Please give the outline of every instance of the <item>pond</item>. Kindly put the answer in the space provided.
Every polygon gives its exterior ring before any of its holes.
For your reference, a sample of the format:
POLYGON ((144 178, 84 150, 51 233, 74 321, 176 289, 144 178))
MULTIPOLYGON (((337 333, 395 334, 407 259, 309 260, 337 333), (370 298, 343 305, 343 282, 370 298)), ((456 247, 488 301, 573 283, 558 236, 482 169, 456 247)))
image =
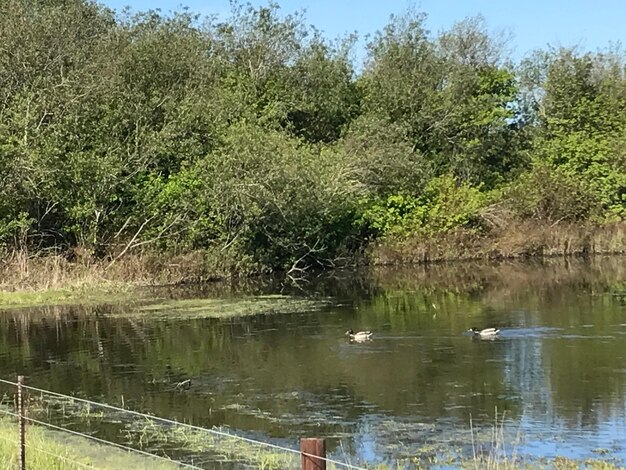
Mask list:
MULTIPOLYGON (((204 427, 220 426, 232 433, 296 448, 299 436, 325 437, 332 457, 357 463, 439 463, 442 467, 494 447, 492 428, 498 429, 497 446, 526 460, 560 457, 580 459, 608 456, 619 461, 626 459, 626 265, 624 257, 552 260, 521 263, 431 265, 427 267, 330 272, 291 286, 266 278, 232 287, 218 284, 152 290, 153 299, 134 303, 4 310, 0 319, 0 377, 10 381, 23 372, 29 385, 118 405, 204 427), (464 332, 472 327, 500 327, 501 333, 491 341, 472 338, 464 332), (343 335, 348 328, 373 330, 372 341, 352 343, 343 335)), ((117 419, 79 417, 50 405, 56 420, 122 442, 129 424, 117 419)), ((180 446, 174 450, 177 457, 209 465, 214 456, 180 446)))

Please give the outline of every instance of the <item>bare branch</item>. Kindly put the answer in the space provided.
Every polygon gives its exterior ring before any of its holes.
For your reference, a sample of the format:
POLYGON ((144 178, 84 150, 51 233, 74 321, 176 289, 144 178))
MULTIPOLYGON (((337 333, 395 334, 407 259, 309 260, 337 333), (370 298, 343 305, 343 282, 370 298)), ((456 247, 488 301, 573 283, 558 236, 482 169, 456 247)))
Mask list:
POLYGON ((118 256, 113 259, 106 268, 107 270, 120 258, 132 247, 134 242, 140 234, 144 228, 154 217, 149 217, 151 218, 146 219, 143 223, 139 228, 130 241, 118 256))
POLYGON ((126 228, 130 221, 132 216, 129 216, 123 225, 114 236, 113 238, 115 239, 119 237, 119 236, 125 228, 126 228))

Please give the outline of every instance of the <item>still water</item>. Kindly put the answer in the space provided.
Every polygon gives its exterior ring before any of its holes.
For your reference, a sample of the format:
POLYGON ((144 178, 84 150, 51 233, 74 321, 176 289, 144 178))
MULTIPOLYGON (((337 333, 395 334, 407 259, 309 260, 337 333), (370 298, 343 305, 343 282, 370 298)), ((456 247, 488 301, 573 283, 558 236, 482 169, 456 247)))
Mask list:
MULTIPOLYGON (((4 310, 0 319, 0 377, 11 380, 23 372, 29 385, 114 404, 202 426, 224 426, 231 432, 295 448, 300 436, 326 437, 332 456, 353 461, 375 463, 417 458, 421 463, 454 461, 456 457, 472 457, 472 432, 476 444, 488 447, 488 436, 496 421, 509 451, 526 459, 557 457, 583 458, 607 456, 626 462, 626 259, 620 257, 519 263, 443 265, 408 269, 328 273, 293 287, 268 279, 233 287, 219 285, 154 290, 154 300, 126 305, 74 306, 4 310), (226 310, 239 299, 278 293, 312 301, 288 313, 276 312, 217 318, 202 315, 202 299, 227 298, 226 310), (502 331, 495 340, 476 340, 463 333, 472 327, 498 326, 502 331), (348 328, 373 330, 373 341, 352 345, 343 335, 348 328), (190 388, 180 389, 175 384, 191 378, 190 388)), ((72 419, 64 423, 123 442, 122 421, 72 419)), ((184 449, 176 455, 186 458, 184 449)))

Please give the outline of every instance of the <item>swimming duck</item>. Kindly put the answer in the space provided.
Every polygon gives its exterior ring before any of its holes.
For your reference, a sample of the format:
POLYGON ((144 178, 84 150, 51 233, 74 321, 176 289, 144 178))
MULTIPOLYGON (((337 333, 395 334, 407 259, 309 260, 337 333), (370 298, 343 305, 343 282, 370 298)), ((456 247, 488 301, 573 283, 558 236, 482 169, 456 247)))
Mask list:
POLYGON ((373 334, 371 331, 360 331, 355 333, 352 329, 350 329, 344 334, 349 337, 350 341, 362 342, 365 341, 371 340, 371 338, 373 334))
POLYGON ((500 331, 499 329, 495 328, 487 328, 482 330, 478 330, 478 329, 474 327, 475 328, 471 328, 467 331, 469 332, 474 336, 484 338, 491 337, 495 337, 500 331))
POLYGON ((191 386, 191 379, 187 379, 177 383, 175 387, 176 390, 188 390, 191 386))

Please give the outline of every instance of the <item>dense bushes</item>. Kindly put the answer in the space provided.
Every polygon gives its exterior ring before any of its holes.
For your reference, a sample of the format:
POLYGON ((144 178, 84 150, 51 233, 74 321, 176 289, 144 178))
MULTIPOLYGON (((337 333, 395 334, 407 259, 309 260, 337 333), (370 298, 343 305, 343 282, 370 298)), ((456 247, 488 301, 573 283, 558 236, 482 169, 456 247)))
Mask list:
POLYGON ((599 196, 590 188, 590 184, 579 176, 570 174, 561 167, 554 168, 545 164, 539 164, 523 175, 512 184, 505 188, 503 198, 505 204, 518 218, 535 220, 539 222, 557 223, 562 221, 571 222, 578 222, 590 220, 598 220, 602 215, 602 209, 599 196))
POLYGON ((465 227, 478 229, 480 225, 480 209, 485 206, 486 199, 485 195, 475 188, 466 183, 459 183, 452 177, 447 175, 430 180, 420 197, 416 197, 396 194, 390 195, 383 199, 372 201, 362 212, 362 223, 377 235, 393 235, 401 237, 418 236, 427 238, 439 233, 444 233, 458 227, 465 227))
POLYGON ((9 0, 0 5, 0 243, 3 251, 28 248, 30 252, 81 250, 95 257, 114 259, 126 253, 147 250, 180 254, 203 249, 229 261, 231 271, 262 271, 331 265, 360 253, 371 240, 426 239, 461 228, 468 233, 485 234, 492 228, 489 217, 497 212, 500 226, 511 219, 599 224, 626 216, 626 62, 621 51, 591 54, 568 49, 540 51, 513 68, 499 37, 488 34, 482 18, 469 18, 435 37, 424 28, 424 15, 411 13, 395 18, 369 42, 366 62, 358 67, 350 60, 354 37, 330 43, 297 15, 280 15, 278 8, 234 5, 232 17, 220 23, 182 11, 167 17, 155 11, 120 15, 89 0, 9 0))

